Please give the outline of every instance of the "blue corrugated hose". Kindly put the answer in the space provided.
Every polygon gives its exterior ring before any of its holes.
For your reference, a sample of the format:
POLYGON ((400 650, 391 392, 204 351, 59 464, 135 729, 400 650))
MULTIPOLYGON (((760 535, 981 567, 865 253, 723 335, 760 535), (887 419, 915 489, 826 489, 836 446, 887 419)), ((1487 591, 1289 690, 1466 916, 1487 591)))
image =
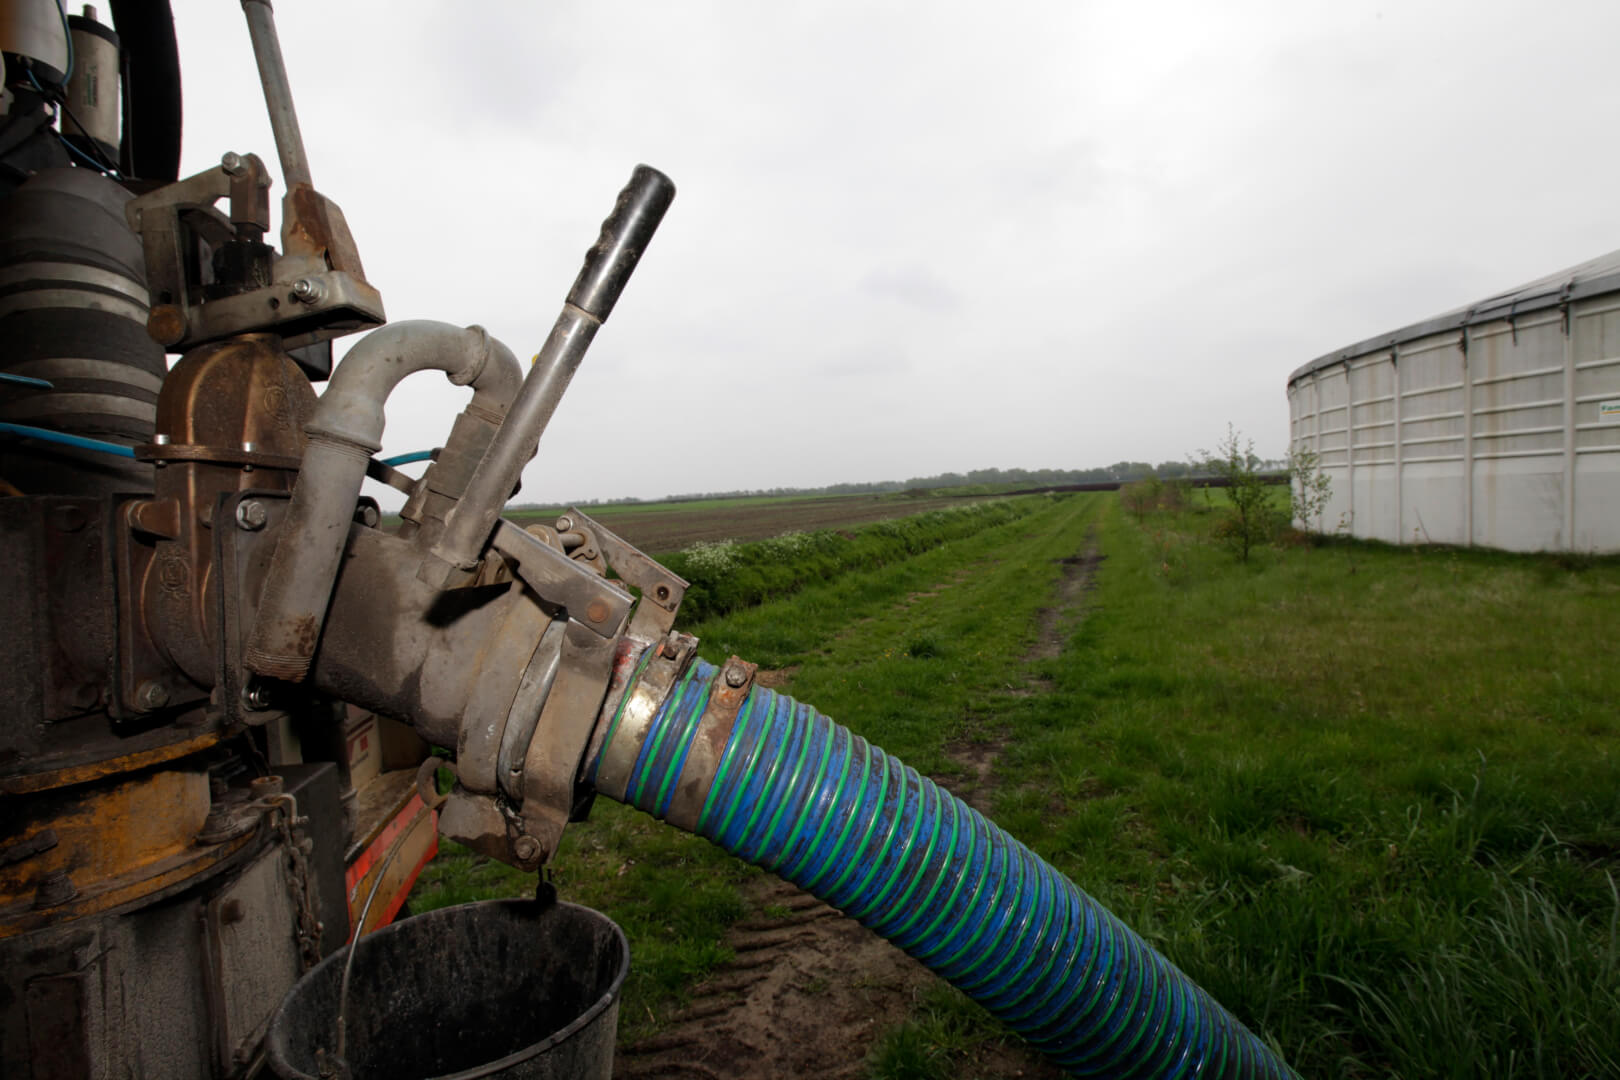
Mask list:
POLYGON ((676 792, 696 782, 708 785, 695 831, 740 857, 772 871, 866 924, 960 988, 1073 1075, 1097 1077, 1295 1077, 1275 1053, 1177 968, 1062 874, 976 811, 896 759, 802 703, 757 686, 747 693, 710 777, 683 776, 718 669, 697 659, 668 694, 645 733, 625 734, 615 715, 604 741, 603 755, 617 738, 641 738, 622 800, 659 817, 668 815, 676 792))

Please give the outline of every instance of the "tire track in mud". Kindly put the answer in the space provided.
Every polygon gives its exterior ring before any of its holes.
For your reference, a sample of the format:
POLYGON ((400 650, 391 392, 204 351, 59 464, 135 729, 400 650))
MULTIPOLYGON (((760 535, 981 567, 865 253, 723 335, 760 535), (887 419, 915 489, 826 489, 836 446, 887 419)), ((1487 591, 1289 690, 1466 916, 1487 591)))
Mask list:
POLYGON ((805 1077, 857 1080, 866 1074, 866 1058, 879 1033, 908 1016, 915 993, 932 977, 926 968, 857 923, 784 881, 762 875, 745 886, 747 903, 758 914, 734 924, 725 939, 735 958, 692 989, 689 1003, 659 1034, 618 1049, 614 1075, 617 1080, 692 1077, 704 1080, 758 1080, 805 1077))
MULTIPOLYGON (((1056 560, 1063 570, 1053 592, 1052 603, 1038 610, 1036 638, 1020 659, 1027 667, 1060 657, 1065 643, 1085 615, 1085 598, 1094 586, 1096 569, 1107 556, 1100 554, 1095 524, 1088 529, 1079 553, 1056 560)), ((988 813, 995 766, 1008 742, 1004 733, 985 738, 952 742, 945 747, 946 754, 966 774, 960 779, 939 781, 961 799, 982 813, 988 813)), ((1052 681, 1034 671, 1027 669, 1020 680, 1005 691, 1010 696, 1027 697, 1052 691, 1052 681)))
MULTIPOLYGON (((884 1032, 912 1017, 919 993, 936 978, 921 964, 837 910, 777 878, 763 874, 744 885, 745 903, 755 914, 732 925, 725 939, 735 956, 690 991, 689 1001, 659 1033, 617 1049, 614 1080, 786 1080, 813 1077, 831 1080, 860 1080, 868 1075, 870 1052, 884 1032)), ((1022 658, 1027 666, 1056 656, 1084 613, 1084 600, 1101 559, 1093 525, 1076 555, 1059 560, 1063 569, 1049 605, 1039 610, 1036 640, 1022 658)), ((1057 1080, 1063 1073, 1012 1038, 981 1042, 956 1063, 958 1075, 997 1080, 1019 1077, 1057 1080)), ((936 779, 975 808, 985 811, 994 782, 994 767, 1006 739, 947 746, 947 752, 968 774, 961 780, 936 779)), ((964 571, 928 591, 906 597, 901 607, 935 595, 966 579, 964 571)), ((1037 694, 1049 685, 1031 672, 1010 693, 1037 694)), ((760 682, 780 688, 796 669, 760 673, 760 682)))

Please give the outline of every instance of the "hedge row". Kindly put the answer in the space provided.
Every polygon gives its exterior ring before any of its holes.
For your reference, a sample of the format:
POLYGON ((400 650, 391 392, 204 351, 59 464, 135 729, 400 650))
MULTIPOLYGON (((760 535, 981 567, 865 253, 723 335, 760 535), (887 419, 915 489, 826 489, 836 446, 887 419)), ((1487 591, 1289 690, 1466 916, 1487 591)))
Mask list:
POLYGON ((851 570, 877 567, 911 557, 942 544, 1016 520, 1047 504, 1039 496, 984 503, 971 503, 873 523, 848 531, 793 532, 761 541, 701 543, 673 554, 659 556, 660 562, 690 583, 681 612, 683 622, 694 622, 745 608, 795 591, 812 582, 826 581, 851 570))

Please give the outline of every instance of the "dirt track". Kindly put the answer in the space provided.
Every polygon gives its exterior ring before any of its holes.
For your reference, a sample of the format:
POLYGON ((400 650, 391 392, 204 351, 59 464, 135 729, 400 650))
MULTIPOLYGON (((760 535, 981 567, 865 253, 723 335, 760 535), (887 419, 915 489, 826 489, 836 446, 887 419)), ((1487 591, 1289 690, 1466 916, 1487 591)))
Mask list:
MULTIPOLYGON (((868 1056, 881 1033, 910 1017, 917 994, 935 978, 923 966, 849 918, 777 878, 762 876, 750 885, 747 898, 754 915, 734 924, 727 938, 736 958, 693 990, 690 1003, 662 1032, 617 1050, 615 1080, 691 1077, 700 1080, 789 1080, 809 1077, 854 1080, 868 1076, 868 1056)), ((1057 656, 1083 611, 1084 597, 1100 557, 1090 536, 1082 552, 1066 560, 1050 606, 1041 612, 1038 638, 1025 659, 1030 662, 1057 656)), ((981 1043, 955 1075, 984 1078, 1059 1078, 1063 1074, 1014 1039, 981 1043)), ((979 743, 951 748, 966 776, 945 785, 981 811, 989 805, 999 744, 979 743)), ((1040 693, 1044 687, 1032 676, 1016 693, 1040 693)))

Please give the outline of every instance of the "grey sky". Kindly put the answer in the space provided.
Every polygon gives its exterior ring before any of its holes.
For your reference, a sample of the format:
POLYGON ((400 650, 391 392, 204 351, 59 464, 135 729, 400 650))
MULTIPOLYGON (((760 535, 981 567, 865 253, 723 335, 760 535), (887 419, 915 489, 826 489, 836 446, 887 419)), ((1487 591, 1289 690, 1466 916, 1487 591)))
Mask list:
MULTIPOLYGON (((889 479, 990 466, 1081 467, 1123 459, 1179 459, 1237 425, 1269 456, 1286 447, 1286 375, 1319 354, 1620 246, 1613 41, 1620 35, 1620 4, 1594 3, 834 3, 283 3, 276 13, 317 186, 342 206, 391 317, 482 323, 525 357, 538 347, 614 194, 640 160, 667 171, 680 189, 667 220, 573 385, 525 478, 525 501, 889 479)), ((227 148, 275 157, 239 5, 218 0, 175 0, 186 93, 185 172, 206 168, 227 148)), ((440 443, 465 392, 417 375, 390 402, 387 453, 440 443)))

